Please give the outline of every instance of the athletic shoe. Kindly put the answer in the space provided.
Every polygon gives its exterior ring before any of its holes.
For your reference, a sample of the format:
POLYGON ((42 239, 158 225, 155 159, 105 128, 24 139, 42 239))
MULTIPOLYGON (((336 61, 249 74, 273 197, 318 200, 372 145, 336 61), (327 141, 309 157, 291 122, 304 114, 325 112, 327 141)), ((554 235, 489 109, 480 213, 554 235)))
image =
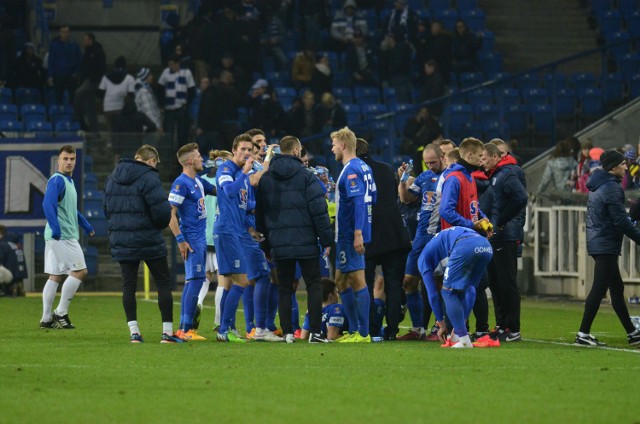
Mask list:
POLYGON ((476 340, 476 341, 472 343, 474 347, 482 348, 489 347, 500 347, 500 341, 491 339, 489 335, 487 334, 477 339, 476 340))
POLYGON ((186 333, 183 329, 179 329, 178 331, 174 333, 174 336, 184 341, 188 341, 189 339, 186 334, 186 333))
POLYGON ((59 328, 57 323, 56 321, 52 319, 52 320, 47 322, 45 321, 40 321, 39 326, 42 329, 55 329, 59 328))
POLYGON ((343 343, 348 342, 348 341, 355 333, 352 334, 347 332, 340 337, 334 340, 334 342, 343 343))
POLYGON ((195 314, 193 318, 192 328, 195 330, 199 329, 200 320, 202 309, 202 305, 198 304, 197 305, 195 314))
POLYGON ((448 338, 447 339, 444 344, 441 345, 442 348, 451 348, 455 343, 450 340, 452 339, 448 338))
POLYGON ((506 331, 506 336, 504 339, 504 341, 509 342, 514 342, 521 341, 521 336, 520 332, 516 332, 506 331))
POLYGON ((143 341, 143 340, 142 336, 138 333, 132 333, 130 337, 130 343, 142 343, 143 341))
POLYGON ((431 333, 425 336, 424 341, 435 342, 439 341, 440 339, 438 336, 437 332, 435 333, 431 333))
POLYGON ((272 331, 274 335, 275 334, 277 336, 283 337, 283 333, 282 330, 277 328, 277 329, 272 331))
POLYGON ((627 335, 627 339, 630 346, 635 346, 640 345, 640 330, 635 330, 635 331, 627 335))
POLYGON ((370 335, 365 336, 361 336, 359 332, 357 332, 349 339, 351 343, 370 343, 371 339, 370 335))
POLYGON ((501 335, 504 334, 504 330, 503 330, 498 326, 496 326, 493 330, 489 332, 490 337, 494 340, 498 340, 501 335))
POLYGON ((223 342, 227 342, 244 343, 247 341, 246 340, 240 337, 236 330, 231 330, 225 333, 218 333, 217 338, 218 341, 223 342))
POLYGON ((75 329, 75 327, 71 322, 67 313, 63 316, 57 315, 54 311, 53 316, 53 320, 58 324, 58 328, 67 329, 75 329))
POLYGON ((245 338, 247 339, 245 340, 255 340, 255 336, 257 332, 257 330, 254 326, 250 332, 246 334, 245 338))
POLYGON ((276 335, 272 332, 268 330, 265 329, 261 329, 258 333, 256 330, 254 340, 258 342, 281 342, 285 340, 285 338, 276 335))
POLYGON ((475 342, 485 338, 485 337, 489 336, 489 333, 487 332, 476 332, 472 334, 470 334, 470 338, 472 342, 475 342))
POLYGON ((582 346, 594 347, 601 346, 606 346, 606 344, 599 341, 596 338, 589 334, 585 336, 581 336, 577 333, 575 341, 575 345, 582 346))
POLYGON ((426 333, 423 327, 418 329, 414 328, 413 327, 410 331, 402 336, 397 337, 396 340, 401 341, 422 341, 426 340, 426 333))
POLYGON ((181 339, 174 333, 171 335, 164 333, 163 332, 160 343, 165 344, 169 344, 182 343, 186 341, 181 339))
POLYGON ((472 344, 469 336, 464 336, 466 337, 461 337, 459 341, 452 346, 451 347, 451 348, 458 349, 464 349, 473 348, 473 344, 472 344))
POLYGON ((214 324, 213 328, 212 329, 213 332, 218 332, 220 327, 220 325, 218 324, 214 324))
POLYGON ((296 339, 301 339, 301 329, 296 329, 293 334, 293 337, 296 339))
POLYGON ((327 343, 329 342, 325 336, 319 333, 311 333, 309 337, 309 343, 327 343))
POLYGON ((229 330, 230 333, 233 333, 234 336, 238 338, 243 340, 245 339, 244 337, 240 335, 239 331, 236 329, 234 328, 229 330))
POLYGON ((197 333, 197 330, 193 329, 191 329, 183 335, 190 341, 206 341, 207 339, 197 333))
POLYGON ((295 343, 296 339, 294 336, 294 334, 286 334, 285 337, 285 342, 289 344, 295 343))

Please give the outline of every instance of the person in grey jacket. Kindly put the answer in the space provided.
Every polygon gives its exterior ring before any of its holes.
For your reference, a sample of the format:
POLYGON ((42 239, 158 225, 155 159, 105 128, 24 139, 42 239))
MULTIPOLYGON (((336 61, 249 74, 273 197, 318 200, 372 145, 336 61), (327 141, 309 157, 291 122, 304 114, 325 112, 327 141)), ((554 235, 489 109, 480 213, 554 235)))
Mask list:
POLYGON ((636 243, 640 243, 640 229, 636 228, 625 209, 625 195, 620 183, 627 169, 625 157, 617 150, 609 150, 601 155, 602 169, 595 170, 587 184, 589 191, 586 216, 587 236, 587 251, 595 260, 593 285, 587 297, 580 329, 576 336, 575 344, 583 346, 598 346, 605 345, 590 334, 591 326, 607 290, 610 290, 611 304, 626 332, 628 343, 632 346, 640 346, 640 331, 635 328, 630 318, 624 297, 624 286, 618 264, 624 234, 636 243))
POLYGON ((536 193, 539 195, 549 190, 556 191, 570 191, 572 186, 567 184, 571 177, 572 170, 573 172, 578 164, 571 152, 566 139, 558 142, 546 167, 536 193))

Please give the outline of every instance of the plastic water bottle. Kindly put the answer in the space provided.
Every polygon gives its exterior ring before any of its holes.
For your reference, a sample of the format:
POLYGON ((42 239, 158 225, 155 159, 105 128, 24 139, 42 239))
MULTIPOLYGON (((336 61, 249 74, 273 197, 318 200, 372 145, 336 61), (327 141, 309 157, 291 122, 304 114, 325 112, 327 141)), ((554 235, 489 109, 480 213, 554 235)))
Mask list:
POLYGON ((371 342, 383 342, 384 338, 383 337, 375 336, 376 337, 371 337, 371 342))
POLYGON ((258 161, 254 161, 252 165, 252 169, 256 172, 262 171, 264 169, 263 165, 259 162, 258 161))
POLYGON ((400 182, 406 182, 408 179, 413 168, 413 161, 414 160, 410 159, 407 164, 405 171, 402 174, 400 180, 400 182))

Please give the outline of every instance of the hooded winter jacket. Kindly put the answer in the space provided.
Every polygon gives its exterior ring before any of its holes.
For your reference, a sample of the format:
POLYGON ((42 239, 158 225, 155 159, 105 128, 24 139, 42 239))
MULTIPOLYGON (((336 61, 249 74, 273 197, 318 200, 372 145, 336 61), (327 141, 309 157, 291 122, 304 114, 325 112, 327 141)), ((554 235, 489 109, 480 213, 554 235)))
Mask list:
POLYGON ((104 212, 108 222, 110 244, 113 261, 136 261, 159 258, 167 256, 167 250, 161 231, 168 226, 171 216, 171 207, 168 201, 168 194, 163 190, 158 170, 142 162, 131 159, 121 159, 116 168, 107 179, 105 186, 104 212))
POLYGON ((261 177, 256 194, 256 229, 266 235, 265 248, 272 248, 275 260, 298 258, 298 259, 319 258, 320 253, 319 244, 323 247, 329 246, 333 238, 324 192, 319 180, 296 156, 282 154, 277 156, 271 161, 268 171, 261 177))
POLYGON ((635 242, 640 244, 640 230, 635 227, 625 208, 625 196, 619 180, 613 174, 598 168, 590 177, 587 183, 589 194, 586 215, 587 248, 589 255, 620 255, 623 237, 625 234, 635 242))

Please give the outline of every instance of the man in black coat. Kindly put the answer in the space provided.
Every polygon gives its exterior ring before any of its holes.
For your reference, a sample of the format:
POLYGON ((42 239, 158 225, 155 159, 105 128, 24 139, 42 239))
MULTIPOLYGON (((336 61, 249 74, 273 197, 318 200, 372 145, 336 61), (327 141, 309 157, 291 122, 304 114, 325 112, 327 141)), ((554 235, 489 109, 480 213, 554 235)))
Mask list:
POLYGON ((105 184, 104 210, 108 223, 112 260, 120 263, 123 280, 123 304, 131 334, 131 343, 142 342, 137 320, 136 290, 139 264, 143 260, 147 265, 156 282, 163 329, 161 343, 174 343, 182 341, 174 336, 172 325, 173 317, 173 303, 170 285, 166 245, 161 232, 167 227, 171 218, 171 209, 156 167, 159 162, 158 150, 150 145, 142 145, 135 154, 134 159, 121 159, 105 184))
POLYGON ((326 336, 321 335, 322 307, 322 289, 320 272, 321 246, 326 256, 333 237, 324 193, 320 180, 300 161, 301 143, 295 136, 285 136, 280 143, 281 154, 271 160, 269 167, 260 180, 256 194, 256 229, 266 236, 264 247, 267 252, 272 251, 272 255, 275 260, 279 283, 279 303, 278 307, 282 330, 288 343, 294 343, 292 320, 292 299, 296 261, 300 266, 308 294, 308 307, 310 327, 309 343, 327 342, 326 336))
POLYGON ((620 183, 627 169, 625 157, 619 151, 609 150, 601 154, 600 161, 603 169, 594 170, 587 183, 589 194, 586 214, 587 252, 595 261, 593 285, 586 299, 584 312, 580 328, 575 340, 575 345, 590 346, 604 345, 590 334, 591 327, 603 298, 609 289, 611 300, 611 304, 627 334, 627 341, 632 346, 640 345, 640 331, 635 328, 630 318, 624 295, 624 286, 618 264, 624 234, 636 243, 640 243, 640 231, 631 220, 625 209, 625 195, 620 183))
MULTIPOLYGON (((397 182, 393 171, 389 165, 373 160, 368 152, 368 143, 363 139, 357 138, 356 154, 361 159, 371 168, 377 188, 377 201, 373 207, 372 218, 371 242, 366 245, 365 262, 365 277, 370 294, 373 298, 373 287, 375 278, 376 266, 381 265, 384 278, 386 301, 386 318, 387 326, 383 337, 388 340, 392 340, 396 337, 401 314, 401 299, 403 288, 404 271, 408 253, 411 249, 411 243, 408 231, 404 225, 398 204, 397 182)), ((374 323, 373 308, 370 323, 370 334, 374 336, 379 334, 381 323, 374 323)))
POLYGON ((74 107, 76 118, 81 125, 83 130, 91 132, 98 132, 99 129, 97 113, 95 104, 98 91, 99 84, 107 69, 106 62, 106 56, 102 46, 96 41, 94 33, 85 33, 83 39, 84 51, 80 71, 80 77, 81 83, 80 87, 76 90, 74 98, 74 107))

